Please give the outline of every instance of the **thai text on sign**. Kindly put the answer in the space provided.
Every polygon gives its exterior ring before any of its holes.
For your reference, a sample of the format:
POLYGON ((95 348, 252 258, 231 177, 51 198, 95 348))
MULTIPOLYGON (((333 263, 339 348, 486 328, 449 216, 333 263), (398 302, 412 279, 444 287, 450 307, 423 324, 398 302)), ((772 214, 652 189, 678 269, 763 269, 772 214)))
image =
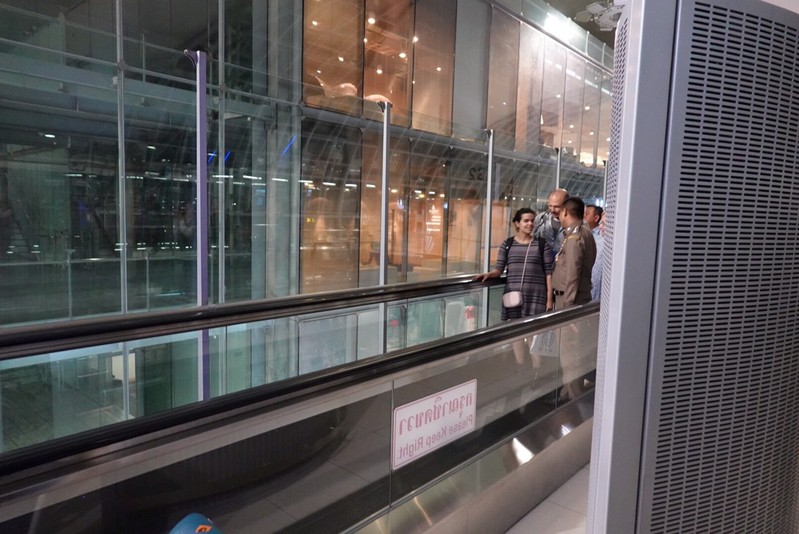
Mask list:
POLYGON ((394 409, 392 425, 392 469, 396 469, 427 454, 475 429, 476 419, 476 379, 434 394, 394 409))

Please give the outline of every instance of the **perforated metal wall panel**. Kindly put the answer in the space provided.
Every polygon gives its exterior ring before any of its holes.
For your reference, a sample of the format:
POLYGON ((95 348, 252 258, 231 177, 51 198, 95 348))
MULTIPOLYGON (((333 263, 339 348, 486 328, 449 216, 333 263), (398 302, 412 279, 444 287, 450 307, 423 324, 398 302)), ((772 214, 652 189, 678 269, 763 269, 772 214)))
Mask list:
MULTIPOLYGON (((611 309, 609 285, 612 275, 612 260, 614 218, 616 209, 619 143, 622 122, 621 118, 624 105, 623 81, 625 73, 628 27, 628 18, 623 18, 617 28, 614 55, 615 69, 612 88, 611 131, 605 189, 605 216, 606 220, 602 256, 596 260, 602 262, 602 276, 606 290, 600 294, 602 310, 611 309)), ((605 371, 609 313, 601 313, 599 322, 597 352, 597 377, 596 388, 599 393, 596 397, 601 398, 602 392, 606 386, 605 371)), ((592 442, 592 455, 595 459, 600 440, 603 403, 597 402, 594 406, 594 438, 592 442)), ((589 492, 594 491, 595 487, 589 486, 589 492)), ((593 500, 592 495, 589 500, 593 500)))
POLYGON ((638 532, 796 533, 797 464, 799 453, 799 204, 799 15, 751 0, 679 1, 671 99, 652 327, 652 341, 638 515, 638 532))
POLYGON ((627 4, 617 32, 611 150, 608 166, 606 247, 611 256, 604 266, 597 390, 587 532, 793 534, 799 532, 799 240, 799 15, 760 0, 636 0, 627 4))

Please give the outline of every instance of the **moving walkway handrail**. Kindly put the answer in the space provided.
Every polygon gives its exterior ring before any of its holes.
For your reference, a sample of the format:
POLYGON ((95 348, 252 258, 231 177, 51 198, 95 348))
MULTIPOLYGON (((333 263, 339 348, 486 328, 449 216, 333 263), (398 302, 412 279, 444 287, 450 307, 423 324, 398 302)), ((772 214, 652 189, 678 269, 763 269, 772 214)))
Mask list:
MULTIPOLYGON (((273 298, 149 312, 134 312, 124 315, 113 315, 74 320, 68 320, 0 329, 0 361, 38 354, 168 335, 198 330, 334 310, 344 308, 479 289, 483 284, 472 281, 473 275, 463 275, 432 281, 389 285, 273 298)), ((504 280, 493 279, 488 285, 504 284, 504 280)))
POLYGON ((593 302, 585 305, 508 322, 407 348, 371 358, 226 395, 141 418, 127 421, 59 438, 40 444, 0 454, 0 489, 25 471, 68 469, 72 465, 118 454, 122 451, 164 439, 174 439, 186 433, 220 426, 253 413, 288 405, 313 396, 355 386, 373 379, 429 363, 481 347, 512 339, 521 335, 553 329, 599 312, 599 302, 593 302))

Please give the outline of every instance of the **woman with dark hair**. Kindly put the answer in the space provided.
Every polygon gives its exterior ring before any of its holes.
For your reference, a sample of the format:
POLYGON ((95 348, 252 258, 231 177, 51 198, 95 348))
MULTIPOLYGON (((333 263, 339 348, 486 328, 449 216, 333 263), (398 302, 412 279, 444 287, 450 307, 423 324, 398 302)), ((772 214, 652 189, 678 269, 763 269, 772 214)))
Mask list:
MULTIPOLYGON (((553 295, 551 283, 551 276, 553 269, 553 255, 549 244, 543 238, 533 239, 533 228, 535 213, 531 208, 521 208, 516 213, 512 221, 516 229, 515 235, 505 240, 500 246, 495 267, 491 271, 476 276, 473 280, 482 281, 498 277, 507 270, 506 280, 503 295, 520 290, 522 297, 520 305, 508 308, 503 301, 501 319, 506 320, 535 315, 553 309, 553 295)), ((514 347, 518 363, 523 363, 526 346, 514 347)))

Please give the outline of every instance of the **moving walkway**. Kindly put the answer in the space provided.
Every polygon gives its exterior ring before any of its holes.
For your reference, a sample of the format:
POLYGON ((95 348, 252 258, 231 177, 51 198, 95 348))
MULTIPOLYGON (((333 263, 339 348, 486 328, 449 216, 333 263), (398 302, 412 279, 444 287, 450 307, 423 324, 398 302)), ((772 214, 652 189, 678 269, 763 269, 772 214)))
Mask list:
MULTIPOLYGON (((592 372, 595 368, 598 303, 454 334, 326 368, 194 402, 3 452, 0 456, 0 530, 12 532, 166 532, 189 513, 200 513, 212 519, 222 532, 411 532, 454 528, 462 532, 502 532, 588 462, 593 408, 592 372), (528 352, 534 336, 549 332, 562 343, 550 354, 528 352), (578 379, 586 387, 580 398, 564 400, 557 395, 565 379, 578 379), (579 350, 565 340, 581 339, 579 350)), ((392 320, 387 308, 421 299, 443 299, 483 292, 489 308, 499 293, 462 279, 334 294, 196 309, 68 324, 44 334, 18 329, 0 337, 5 363, 43 355, 180 334, 208 340, 215 328, 233 331, 245 324, 289 318, 295 321, 376 306, 376 315, 392 320)))

